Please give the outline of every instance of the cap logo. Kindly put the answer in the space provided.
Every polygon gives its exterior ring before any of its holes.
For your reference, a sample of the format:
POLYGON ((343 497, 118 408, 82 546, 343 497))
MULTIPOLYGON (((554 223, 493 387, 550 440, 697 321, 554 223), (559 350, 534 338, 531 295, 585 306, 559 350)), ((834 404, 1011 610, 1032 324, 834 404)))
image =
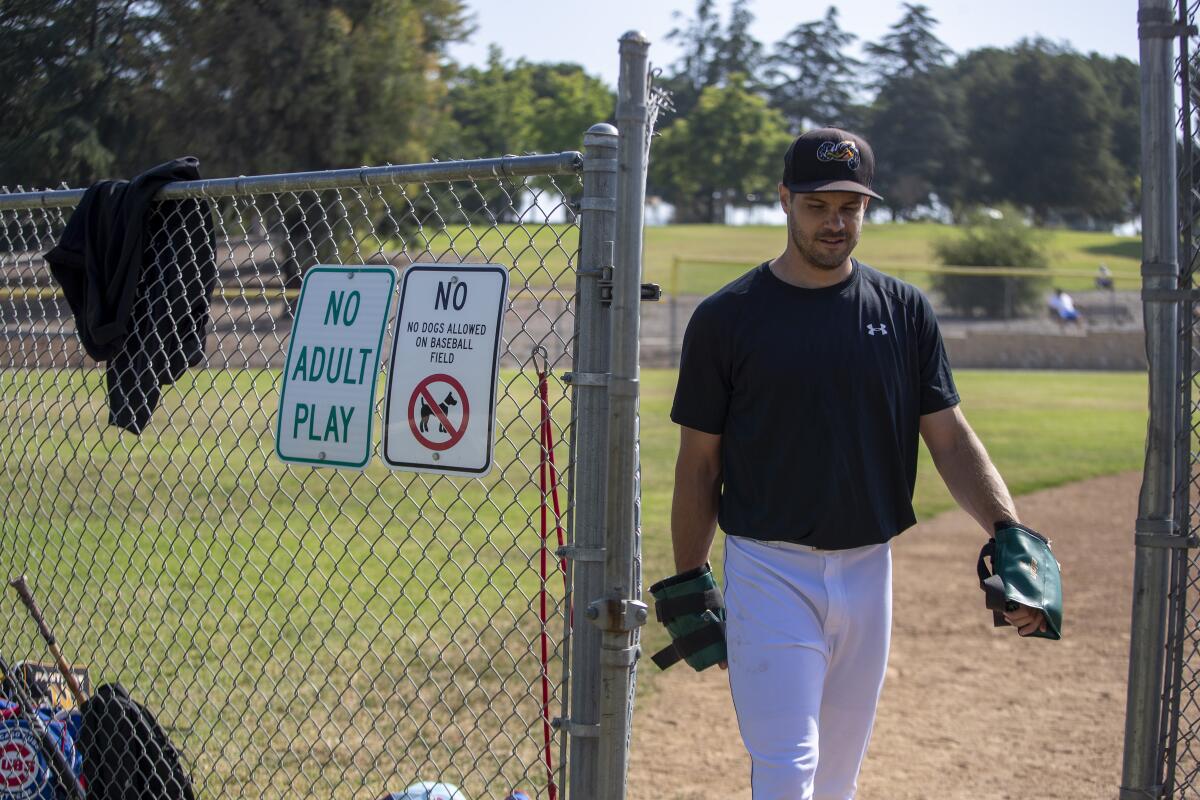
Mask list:
POLYGON ((821 143, 817 151, 818 160, 824 162, 845 162, 851 171, 858 170, 861 160, 858 147, 853 141, 845 140, 838 142, 825 141, 821 143))

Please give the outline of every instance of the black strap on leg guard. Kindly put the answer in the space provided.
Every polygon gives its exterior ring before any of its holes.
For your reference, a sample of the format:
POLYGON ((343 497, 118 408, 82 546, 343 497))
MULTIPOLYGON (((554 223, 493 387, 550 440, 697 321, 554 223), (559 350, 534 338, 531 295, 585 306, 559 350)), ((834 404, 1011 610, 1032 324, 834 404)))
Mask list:
POLYGON ((656 666, 663 670, 711 645, 723 644, 725 640, 725 628, 724 623, 716 623, 700 628, 674 641, 651 657, 656 666))
POLYGON ((726 660, 724 602, 709 565, 705 564, 654 584, 650 590, 655 599, 655 612, 657 620, 664 625, 672 638, 672 643, 651 657, 659 669, 665 669, 684 659, 693 669, 700 671, 726 660))

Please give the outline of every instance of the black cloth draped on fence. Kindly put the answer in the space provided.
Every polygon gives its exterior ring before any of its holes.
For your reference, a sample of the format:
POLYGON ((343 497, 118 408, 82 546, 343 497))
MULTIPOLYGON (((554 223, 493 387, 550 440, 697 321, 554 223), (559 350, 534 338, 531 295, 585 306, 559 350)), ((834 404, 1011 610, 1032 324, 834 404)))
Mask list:
POLYGON ((187 156, 157 166, 129 181, 103 181, 90 187, 68 221, 59 243, 45 257, 71 308, 83 346, 92 359, 106 363, 110 423, 140 435, 158 405, 161 390, 203 359, 212 293, 216 283, 215 244, 211 205, 207 200, 192 198, 151 203, 160 189, 170 182, 199 179, 199 161, 187 156))

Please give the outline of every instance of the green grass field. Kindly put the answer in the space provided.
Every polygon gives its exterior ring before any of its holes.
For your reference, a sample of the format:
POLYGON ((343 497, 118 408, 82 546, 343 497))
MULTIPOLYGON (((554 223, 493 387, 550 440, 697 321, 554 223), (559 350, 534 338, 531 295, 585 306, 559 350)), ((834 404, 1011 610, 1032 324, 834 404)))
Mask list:
MULTIPOLYGON (((763 260, 774 257, 783 249, 786 233, 782 226, 671 225, 645 228, 644 280, 660 284, 666 292, 682 294, 709 294, 763 260), (681 264, 676 278, 672 268, 677 258, 681 264), (726 264, 703 263, 712 260, 733 262, 726 264)), ((426 248, 430 252, 444 252, 453 244, 455 253, 470 260, 514 264, 511 279, 513 286, 549 286, 552 278, 566 274, 568 261, 576 251, 578 233, 576 227, 543 225, 525 229, 507 223, 490 229, 453 227, 434 233, 426 248)), ((1051 270, 1082 272, 1087 275, 1055 279, 1055 283, 1071 291, 1093 288, 1092 276, 1102 261, 1111 269, 1120 290, 1140 287, 1141 242, 1139 238, 1063 230, 1045 232, 1051 270)), ((932 244, 941 238, 955 235, 954 227, 930 223, 892 224, 867 224, 855 255, 866 263, 921 286, 929 285, 925 274, 916 270, 938 266, 932 244)), ((416 258, 425 240, 407 244, 416 258)))
MULTIPOLYGON (((470 480, 392 472, 376 462, 362 472, 284 466, 274 458, 272 426, 278 389, 276 371, 190 372, 169 392, 149 432, 138 439, 103 425, 104 395, 99 371, 0 371, 0 398, 8 434, 0 445, 0 547, 28 574, 71 658, 90 665, 98 681, 122 680, 159 713, 193 764, 204 797, 366 797, 438 774, 481 798, 515 786, 542 785, 537 595, 539 549, 535 386, 528 373, 502 372, 495 468, 485 479, 470 480)), ((964 408, 1015 493, 1140 467, 1147 411, 1144 373, 959 372, 964 408)), ((643 373, 642 424, 644 571, 647 583, 672 572, 668 523, 677 430, 667 419, 676 373, 649 369, 643 373)), ((46 656, 12 597, 8 599, 9 659, 46 656)), ((923 453, 916 502, 921 518, 950 507, 951 502, 923 453)), ((553 390, 559 463, 565 463, 570 411, 557 382, 553 390)), ((645 631, 647 653, 664 643, 663 632, 653 624, 645 631)), ((550 583, 550 603, 561 612, 562 587, 556 576, 550 583)), ((562 661, 554 651, 550 673, 557 690, 562 661)), ((653 692, 653 670, 644 661, 642 688, 653 692)))

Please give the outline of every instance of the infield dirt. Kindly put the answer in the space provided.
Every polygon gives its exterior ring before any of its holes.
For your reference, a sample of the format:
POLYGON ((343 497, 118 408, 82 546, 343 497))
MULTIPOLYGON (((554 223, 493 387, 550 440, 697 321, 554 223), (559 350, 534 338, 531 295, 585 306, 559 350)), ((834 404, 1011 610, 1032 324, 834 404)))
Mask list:
MULTIPOLYGON (((860 778, 859 800, 1086 800, 1116 796, 1120 780, 1128 658, 1134 526, 1141 473, 1124 473, 1027 495, 1016 501, 1023 522, 1050 536, 1063 569, 1065 617, 1063 641, 1019 640, 1012 628, 993 629, 973 570, 984 535, 965 513, 955 510, 929 519, 897 538, 894 551, 894 623, 891 656, 873 738, 860 778)), ((725 673, 715 669, 699 674, 680 667, 656 678, 654 692, 639 703, 634 720, 628 797, 666 800, 749 799, 749 762, 738 736, 725 673)))

